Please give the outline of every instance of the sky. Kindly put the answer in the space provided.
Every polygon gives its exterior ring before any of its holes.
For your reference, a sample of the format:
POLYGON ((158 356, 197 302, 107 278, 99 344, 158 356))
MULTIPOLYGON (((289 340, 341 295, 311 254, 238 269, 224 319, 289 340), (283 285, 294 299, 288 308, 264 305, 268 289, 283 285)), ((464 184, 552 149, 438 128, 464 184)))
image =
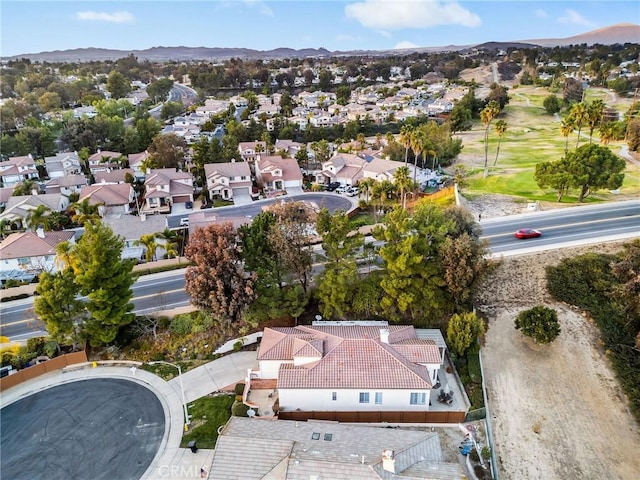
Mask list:
POLYGON ((5 56, 89 47, 128 50, 144 49, 156 46, 221 47, 237 47, 266 50, 282 47, 296 48, 325 48, 329 50, 385 50, 397 48, 430 47, 453 45, 473 45, 490 41, 511 41, 541 38, 563 38, 619 23, 640 23, 640 3, 635 0, 540 0, 536 1, 516 0, 470 1, 432 0, 146 0, 116 1, 2 0, 0 4, 0 55, 5 56))

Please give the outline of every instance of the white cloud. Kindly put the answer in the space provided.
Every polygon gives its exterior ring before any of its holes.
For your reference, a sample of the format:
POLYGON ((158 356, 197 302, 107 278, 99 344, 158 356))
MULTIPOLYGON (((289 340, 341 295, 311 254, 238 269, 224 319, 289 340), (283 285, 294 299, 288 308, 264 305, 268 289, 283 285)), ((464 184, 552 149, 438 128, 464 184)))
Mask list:
POLYGON ((558 18, 558 23, 581 25, 591 27, 595 27, 596 25, 595 23, 590 21, 574 10, 570 9, 565 9, 565 16, 558 18))
POLYGON ((548 16, 547 12, 545 10, 541 9, 536 9, 535 12, 536 16, 542 18, 547 18, 548 16))
POLYGON ((366 27, 381 30, 394 30, 408 28, 422 28, 443 25, 460 25, 470 27, 480 26, 481 22, 480 17, 464 8, 454 1, 426 0, 419 1, 413 0, 365 0, 358 3, 353 3, 345 6, 345 14, 347 18, 354 19, 366 27))
POLYGON ((419 48, 419 46, 411 42, 407 41, 401 41, 394 46, 393 49, 408 49, 419 48))
POLYGON ((82 12, 77 12, 75 16, 77 20, 86 21, 100 21, 118 23, 134 23, 134 16, 130 13, 126 11, 118 11, 111 13, 105 12, 87 11, 82 12))

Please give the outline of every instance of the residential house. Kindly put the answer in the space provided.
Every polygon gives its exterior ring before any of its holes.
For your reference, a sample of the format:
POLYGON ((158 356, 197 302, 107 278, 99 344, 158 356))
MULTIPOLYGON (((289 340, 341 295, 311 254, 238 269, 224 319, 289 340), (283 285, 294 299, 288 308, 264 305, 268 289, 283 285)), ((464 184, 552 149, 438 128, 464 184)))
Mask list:
MULTIPOLYGON (((393 161, 382 158, 376 155, 372 155, 370 160, 364 164, 361 173, 363 178, 372 178, 378 181, 382 181, 387 180, 393 182, 394 180, 394 174, 397 169, 404 166, 404 162, 393 161)), ((413 178, 415 166, 412 164, 407 164, 410 178, 413 178)), ((419 167, 415 173, 417 178, 420 169, 419 167)))
POLYGON ((197 107, 195 113, 200 117, 202 117, 205 121, 216 115, 224 113, 228 111, 231 102, 228 100, 205 99, 205 105, 197 107))
POLYGON ((98 184, 110 183, 115 184, 122 183, 126 183, 127 174, 134 178, 135 172, 132 168, 126 168, 124 169, 115 170, 108 172, 98 172, 94 174, 95 183, 98 184))
POLYGON ((75 174, 61 177, 53 178, 45 183, 46 194, 59 193, 68 198, 72 193, 80 194, 82 187, 88 185, 87 178, 81 174, 75 174))
POLYGON ((266 195, 277 195, 285 192, 292 193, 302 193, 303 180, 303 176, 296 159, 284 159, 279 156, 262 156, 258 155, 255 162, 255 174, 258 185, 262 187, 266 195))
MULTIPOLYGON (((444 369, 446 345, 439 330, 416 331, 413 326, 389 326, 387 322, 330 322, 320 321, 308 326, 265 328, 257 356, 260 370, 251 373, 249 377, 261 380, 275 379, 280 419, 324 418, 319 412, 330 412, 340 419, 354 421, 367 417, 367 412, 376 412, 377 419, 372 421, 395 418, 404 411, 408 413, 401 422, 410 419, 427 421, 432 403, 438 403, 438 389, 443 383, 449 391, 451 382, 444 369), (305 411, 305 416, 296 414, 305 411)), ((463 421, 468 404, 459 393, 455 404, 450 407, 458 413, 458 421, 463 421)), ((251 401, 251 395, 244 403, 251 401)))
POLYGON ((73 175, 82 174, 82 170, 80 158, 78 157, 77 152, 68 152, 64 153, 58 153, 54 156, 50 157, 45 157, 45 168, 50 179, 58 178, 73 175))
POLYGON ((275 152, 279 152, 284 151, 289 158, 295 158, 296 154, 302 149, 306 148, 305 144, 285 139, 277 139, 274 145, 275 152))
POLYGON ((0 187, 0 210, 4 210, 10 198, 12 197, 14 188, 12 187, 0 187))
POLYGON ((98 115, 98 111, 92 106, 82 106, 74 109, 73 112, 75 118, 83 118, 81 117, 93 118, 98 115))
POLYGON ((98 212, 101 217, 122 215, 123 214, 129 214, 131 210, 131 206, 135 203, 135 192, 130 184, 122 183, 124 184, 96 184, 83 187, 80 193, 79 203, 87 199, 91 205, 98 205, 98 212))
POLYGON ((205 164, 204 167, 207 186, 211 200, 215 197, 221 198, 225 200, 233 200, 233 198, 240 195, 249 196, 252 192, 251 170, 248 163, 243 161, 237 162, 234 161, 226 163, 221 163, 205 164))
POLYGON ((238 146, 238 150, 241 157, 243 161, 251 163, 255 161, 257 155, 267 153, 267 148, 266 143, 261 141, 255 141, 253 142, 240 142, 238 146))
POLYGON ((64 241, 74 242, 75 231, 58 231, 46 232, 40 227, 35 233, 30 231, 10 234, 5 240, 0 243, 0 257, 2 276, 2 280, 6 279, 5 272, 20 270, 36 275, 44 271, 51 272, 56 270, 55 258, 56 254, 56 246, 64 241))
POLYGON ((43 205, 52 211, 61 212, 65 210, 69 205, 69 198, 59 193, 48 193, 44 194, 17 196, 13 196, 8 199, 4 210, 0 216, 0 221, 6 220, 23 226, 31 211, 43 205))
POLYGON ((326 184, 334 182, 338 182, 344 185, 355 185, 362 176, 362 169, 366 162, 366 160, 354 154, 342 153, 338 153, 329 160, 322 164, 322 171, 317 175, 316 182, 322 184, 326 184))
POLYGON ((39 180, 39 175, 33 155, 29 154, 25 156, 10 157, 8 160, 0 162, 0 180, 4 186, 11 186, 26 180, 39 180))
POLYGON ((308 122, 315 127, 322 128, 327 128, 331 127, 337 123, 337 119, 336 119, 329 113, 322 111, 314 111, 312 115, 308 118, 308 122))
POLYGON ((135 177, 140 180, 144 180, 146 173, 144 166, 146 162, 151 156, 147 150, 137 153, 129 154, 128 157, 129 166, 134 172, 135 177))
POLYGON ((177 171, 171 168, 165 168, 163 169, 152 169, 147 175, 145 181, 145 192, 144 196, 145 200, 142 208, 142 212, 147 213, 170 213, 172 209, 185 210, 192 207, 194 198, 193 177, 190 172, 177 171))
POLYGON ((118 152, 97 150, 97 152, 91 155, 88 159, 89 168, 92 174, 103 171, 109 171, 122 168, 120 160, 123 155, 118 152))
POLYGON ((463 480, 467 478, 460 462, 445 462, 438 432, 323 422, 272 421, 256 418, 231 417, 218 436, 210 469, 218 480, 236 480, 240 469, 244 480, 279 479, 283 480, 314 479, 400 480, 427 479, 463 480))

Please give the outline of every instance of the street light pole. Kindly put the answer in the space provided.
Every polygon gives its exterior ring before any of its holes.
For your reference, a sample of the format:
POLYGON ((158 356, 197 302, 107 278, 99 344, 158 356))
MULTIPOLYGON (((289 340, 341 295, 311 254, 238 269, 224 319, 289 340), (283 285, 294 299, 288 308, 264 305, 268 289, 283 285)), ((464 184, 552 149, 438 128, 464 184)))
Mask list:
POLYGON ((166 364, 174 367, 178 370, 181 393, 185 419, 185 431, 188 430, 188 426, 190 425, 190 419, 188 411, 186 399, 183 385, 181 368, 179 365, 164 361, 153 361, 148 363, 149 365, 160 364, 166 364))

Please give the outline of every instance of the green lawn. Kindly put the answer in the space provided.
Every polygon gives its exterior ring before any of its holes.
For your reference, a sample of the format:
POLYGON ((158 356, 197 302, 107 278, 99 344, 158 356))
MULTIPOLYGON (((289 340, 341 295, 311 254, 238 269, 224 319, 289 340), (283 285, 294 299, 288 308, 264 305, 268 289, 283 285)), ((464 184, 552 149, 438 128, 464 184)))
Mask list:
POLYGON ((191 418, 191 426, 189 431, 183 435, 181 443, 181 448, 186 448, 189 441, 195 440, 198 448, 213 449, 216 443, 218 435, 218 428, 222 425, 226 424, 231 415, 231 407, 235 399, 235 395, 221 395, 212 397, 204 397, 189 403, 188 408, 191 418))

